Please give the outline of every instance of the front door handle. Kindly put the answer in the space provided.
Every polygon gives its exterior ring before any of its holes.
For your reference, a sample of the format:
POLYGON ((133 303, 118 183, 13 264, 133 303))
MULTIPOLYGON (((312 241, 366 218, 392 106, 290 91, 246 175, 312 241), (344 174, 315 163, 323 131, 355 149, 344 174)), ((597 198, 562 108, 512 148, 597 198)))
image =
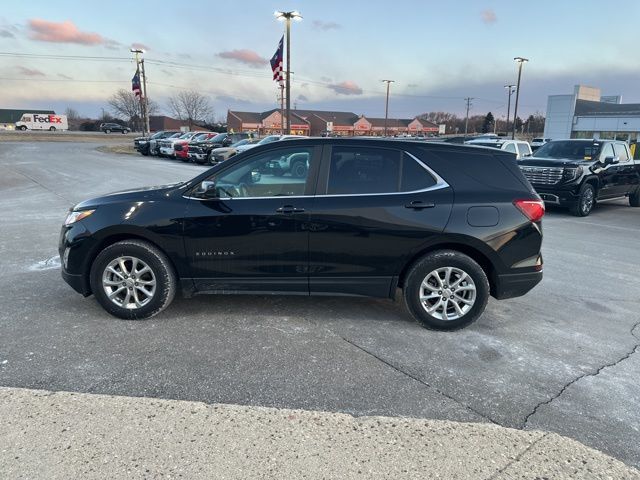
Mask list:
POLYGON ((276 209, 276 213, 286 214, 301 213, 305 211, 304 208, 297 208, 291 205, 286 205, 284 206, 276 209))
POLYGON ((418 210, 429 208, 434 208, 436 203, 430 202, 417 201, 413 201, 405 205, 405 208, 413 209, 418 210))

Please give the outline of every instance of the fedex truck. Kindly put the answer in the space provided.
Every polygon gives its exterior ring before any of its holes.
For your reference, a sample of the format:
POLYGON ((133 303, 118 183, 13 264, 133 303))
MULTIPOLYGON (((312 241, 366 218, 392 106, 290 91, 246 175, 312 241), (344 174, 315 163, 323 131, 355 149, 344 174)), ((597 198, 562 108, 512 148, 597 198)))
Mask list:
POLYGON ((24 113, 19 121, 15 125, 16 130, 47 130, 51 131, 62 130, 68 130, 68 121, 66 115, 46 114, 24 113))

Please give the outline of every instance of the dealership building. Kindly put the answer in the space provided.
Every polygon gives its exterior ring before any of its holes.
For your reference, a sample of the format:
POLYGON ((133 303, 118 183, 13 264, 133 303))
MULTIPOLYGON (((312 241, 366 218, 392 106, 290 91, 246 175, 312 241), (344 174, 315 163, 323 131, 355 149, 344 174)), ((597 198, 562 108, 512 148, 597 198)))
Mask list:
POLYGON ((621 103, 621 96, 602 96, 599 88, 576 85, 572 94, 562 95, 552 95, 548 97, 545 126, 544 137, 553 139, 576 138, 613 139, 635 142, 640 140, 640 104, 627 104, 621 103))
MULTIPOLYGON (((350 112, 310 110, 297 110, 291 110, 291 133, 313 136, 320 136, 328 133, 343 136, 370 135, 379 136, 384 134, 385 126, 385 118, 379 118, 367 117, 350 112)), ((277 134, 281 133, 282 117, 280 110, 273 109, 265 112, 242 112, 229 110, 227 116, 227 123, 229 131, 240 132, 256 132, 260 135, 277 134)), ((437 125, 417 117, 410 119, 387 119, 387 135, 407 134, 418 135, 437 134, 439 130, 437 125)))

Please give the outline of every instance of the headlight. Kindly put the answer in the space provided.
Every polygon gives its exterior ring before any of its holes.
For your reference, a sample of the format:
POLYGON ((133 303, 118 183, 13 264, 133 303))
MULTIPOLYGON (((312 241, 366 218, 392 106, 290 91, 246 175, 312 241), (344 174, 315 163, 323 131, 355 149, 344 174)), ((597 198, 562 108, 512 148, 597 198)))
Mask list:
POLYGON ((70 211, 64 223, 65 227, 71 225, 91 215, 96 210, 84 210, 80 211, 70 211))
POLYGON ((583 169, 580 165, 579 167, 571 168, 565 168, 563 174, 563 179, 567 181, 573 180, 580 177, 583 173, 583 169))

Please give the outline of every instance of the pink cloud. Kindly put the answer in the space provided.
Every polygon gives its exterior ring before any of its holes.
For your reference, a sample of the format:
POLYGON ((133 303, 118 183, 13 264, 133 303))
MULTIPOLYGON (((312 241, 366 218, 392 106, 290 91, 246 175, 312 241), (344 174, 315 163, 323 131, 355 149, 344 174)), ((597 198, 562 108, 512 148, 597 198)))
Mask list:
POLYGON ((97 33, 81 32, 73 22, 69 20, 62 22, 53 22, 40 19, 30 19, 28 22, 29 34, 30 38, 37 41, 59 43, 73 43, 85 45, 100 45, 105 43, 106 39, 97 33))
POLYGON ((351 81, 345 81, 335 84, 330 84, 328 87, 335 91, 337 94, 350 95, 361 95, 363 92, 362 88, 358 86, 355 82, 351 81))
POLYGON ((134 49, 138 49, 146 51, 150 51, 151 49, 147 45, 140 43, 135 42, 131 44, 131 48, 134 49))
POLYGON ((42 72, 38 70, 19 66, 17 68, 20 73, 26 76, 32 76, 30 77, 40 76, 44 76, 46 75, 42 72))
POLYGON ((495 12, 491 9, 486 9, 481 12, 481 17, 482 21, 486 24, 491 24, 496 22, 497 21, 497 17, 495 12))
POLYGON ((267 63, 267 59, 261 57, 255 52, 251 50, 243 49, 238 49, 219 53, 218 56, 225 59, 230 59, 235 60, 253 67, 257 67, 262 66, 267 63))

